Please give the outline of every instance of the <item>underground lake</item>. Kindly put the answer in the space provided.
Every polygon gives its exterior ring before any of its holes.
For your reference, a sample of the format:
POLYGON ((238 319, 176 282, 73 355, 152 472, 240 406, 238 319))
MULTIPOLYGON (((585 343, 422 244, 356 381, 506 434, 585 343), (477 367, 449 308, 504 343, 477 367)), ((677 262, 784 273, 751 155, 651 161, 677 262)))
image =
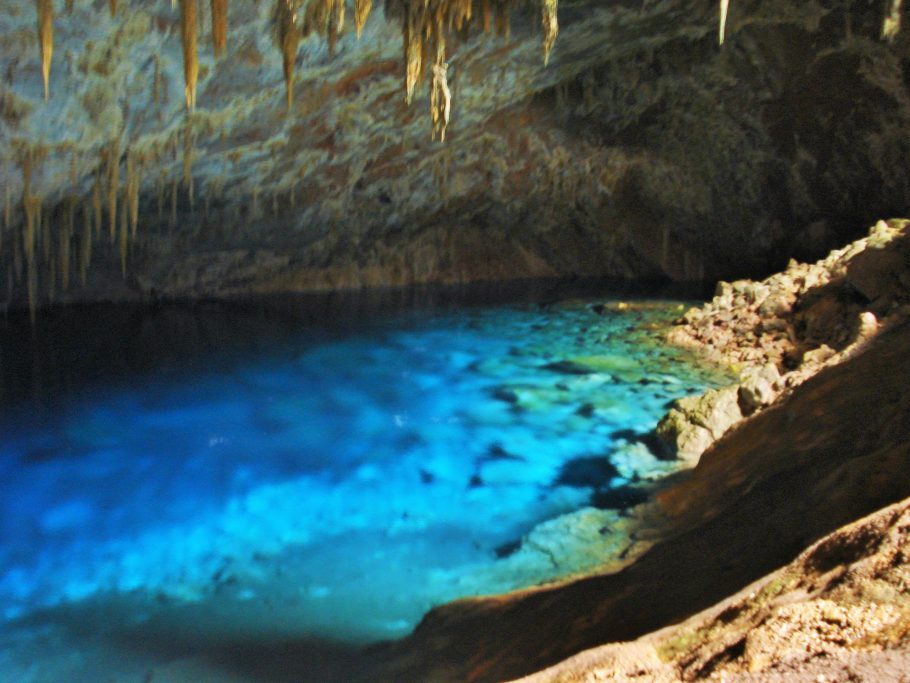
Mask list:
POLYGON ((431 607, 462 597, 504 592, 597 570, 606 560, 637 551, 627 510, 644 501, 679 465, 656 457, 651 431, 672 400, 723 382, 723 375, 660 343, 660 332, 681 310, 677 299, 551 294, 539 289, 490 293, 431 290, 376 298, 355 295, 210 303, 72 307, 43 311, 33 325, 24 311, 0 321, 0 679, 11 681, 264 680, 226 664, 223 653, 245 647, 309 643, 316 659, 407 635, 431 607))

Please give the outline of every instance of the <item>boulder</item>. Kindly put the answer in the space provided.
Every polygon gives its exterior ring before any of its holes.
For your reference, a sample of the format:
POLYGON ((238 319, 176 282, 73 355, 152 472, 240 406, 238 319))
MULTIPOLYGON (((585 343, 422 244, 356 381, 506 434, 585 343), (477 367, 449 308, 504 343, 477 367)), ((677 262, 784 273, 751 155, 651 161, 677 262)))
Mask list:
POLYGON ((868 248, 852 259, 847 269, 846 278, 848 283, 858 292, 869 301, 873 302, 881 298, 889 299, 893 296, 894 290, 900 287, 900 276, 907 268, 904 255, 895 249, 868 248))
POLYGON ((657 426, 656 433, 668 446, 668 451, 673 457, 696 464, 702 453, 743 417, 738 400, 738 387, 733 386, 709 391, 702 395, 683 398, 676 401, 673 407, 657 426))
POLYGON ((769 363, 760 368, 756 368, 748 370, 738 388, 738 398, 741 411, 745 415, 749 415, 761 408, 771 404, 779 393, 782 387, 780 374, 775 364, 769 363))

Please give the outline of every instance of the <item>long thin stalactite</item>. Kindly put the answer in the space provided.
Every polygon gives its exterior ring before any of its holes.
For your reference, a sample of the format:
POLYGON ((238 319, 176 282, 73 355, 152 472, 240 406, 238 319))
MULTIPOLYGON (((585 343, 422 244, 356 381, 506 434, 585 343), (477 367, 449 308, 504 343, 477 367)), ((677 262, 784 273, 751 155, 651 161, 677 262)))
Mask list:
POLYGON ((211 0, 211 25, 213 50, 216 57, 222 57, 226 49, 228 29, 228 0, 211 0))
POLYGON ((37 0, 38 24, 38 33, 41 62, 41 67, 44 89, 44 96, 45 100, 49 100, 49 81, 53 51, 53 7, 52 0, 37 0))
POLYGON ((197 29, 198 15, 197 0, 180 0, 180 7, 181 11, 180 22, 185 82, 185 99, 187 108, 190 112, 196 109, 196 95, 199 66, 197 47, 197 29))

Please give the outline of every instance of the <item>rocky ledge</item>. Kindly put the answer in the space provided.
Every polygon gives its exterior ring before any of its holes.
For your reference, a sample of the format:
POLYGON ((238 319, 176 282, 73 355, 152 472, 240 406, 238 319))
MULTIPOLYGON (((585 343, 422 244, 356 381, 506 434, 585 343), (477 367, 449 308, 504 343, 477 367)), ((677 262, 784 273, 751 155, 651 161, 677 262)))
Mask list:
POLYGON ((740 374, 739 384, 679 400, 656 429, 671 454, 694 464, 709 446, 740 421, 773 403, 780 393, 790 391, 826 366, 839 363, 854 353, 880 329, 910 316, 910 222, 905 220, 879 221, 866 236, 812 264, 791 261, 787 269, 760 282, 746 280, 719 283, 713 300, 705 306, 690 309, 668 333, 669 342, 691 348, 740 374))

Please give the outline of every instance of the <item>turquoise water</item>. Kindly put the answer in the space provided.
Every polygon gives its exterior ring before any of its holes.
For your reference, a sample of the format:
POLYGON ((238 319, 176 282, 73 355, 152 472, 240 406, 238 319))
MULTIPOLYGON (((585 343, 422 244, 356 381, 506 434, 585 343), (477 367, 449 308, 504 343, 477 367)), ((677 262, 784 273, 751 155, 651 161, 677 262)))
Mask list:
POLYGON ((646 499, 650 484, 674 469, 650 453, 648 434, 673 398, 701 390, 717 378, 653 341, 653 327, 677 313, 678 304, 650 304, 639 310, 596 309, 593 300, 552 305, 510 304, 387 311, 349 310, 335 319, 290 305, 270 314, 206 309, 120 314, 109 325, 102 317, 43 330, 50 338, 28 337, 21 326, 7 324, 0 347, 5 398, 0 427, 0 668, 16 680, 51 680, 88 664, 67 664, 77 646, 58 636, 56 669, 25 665, 38 632, 68 610, 137 627, 177 613, 183 628, 255 632, 258 637, 307 637, 356 644, 403 636, 430 607, 463 596, 505 591, 589 569, 629 548, 624 510, 646 499), (110 617, 111 605, 128 604, 125 616, 110 617))

